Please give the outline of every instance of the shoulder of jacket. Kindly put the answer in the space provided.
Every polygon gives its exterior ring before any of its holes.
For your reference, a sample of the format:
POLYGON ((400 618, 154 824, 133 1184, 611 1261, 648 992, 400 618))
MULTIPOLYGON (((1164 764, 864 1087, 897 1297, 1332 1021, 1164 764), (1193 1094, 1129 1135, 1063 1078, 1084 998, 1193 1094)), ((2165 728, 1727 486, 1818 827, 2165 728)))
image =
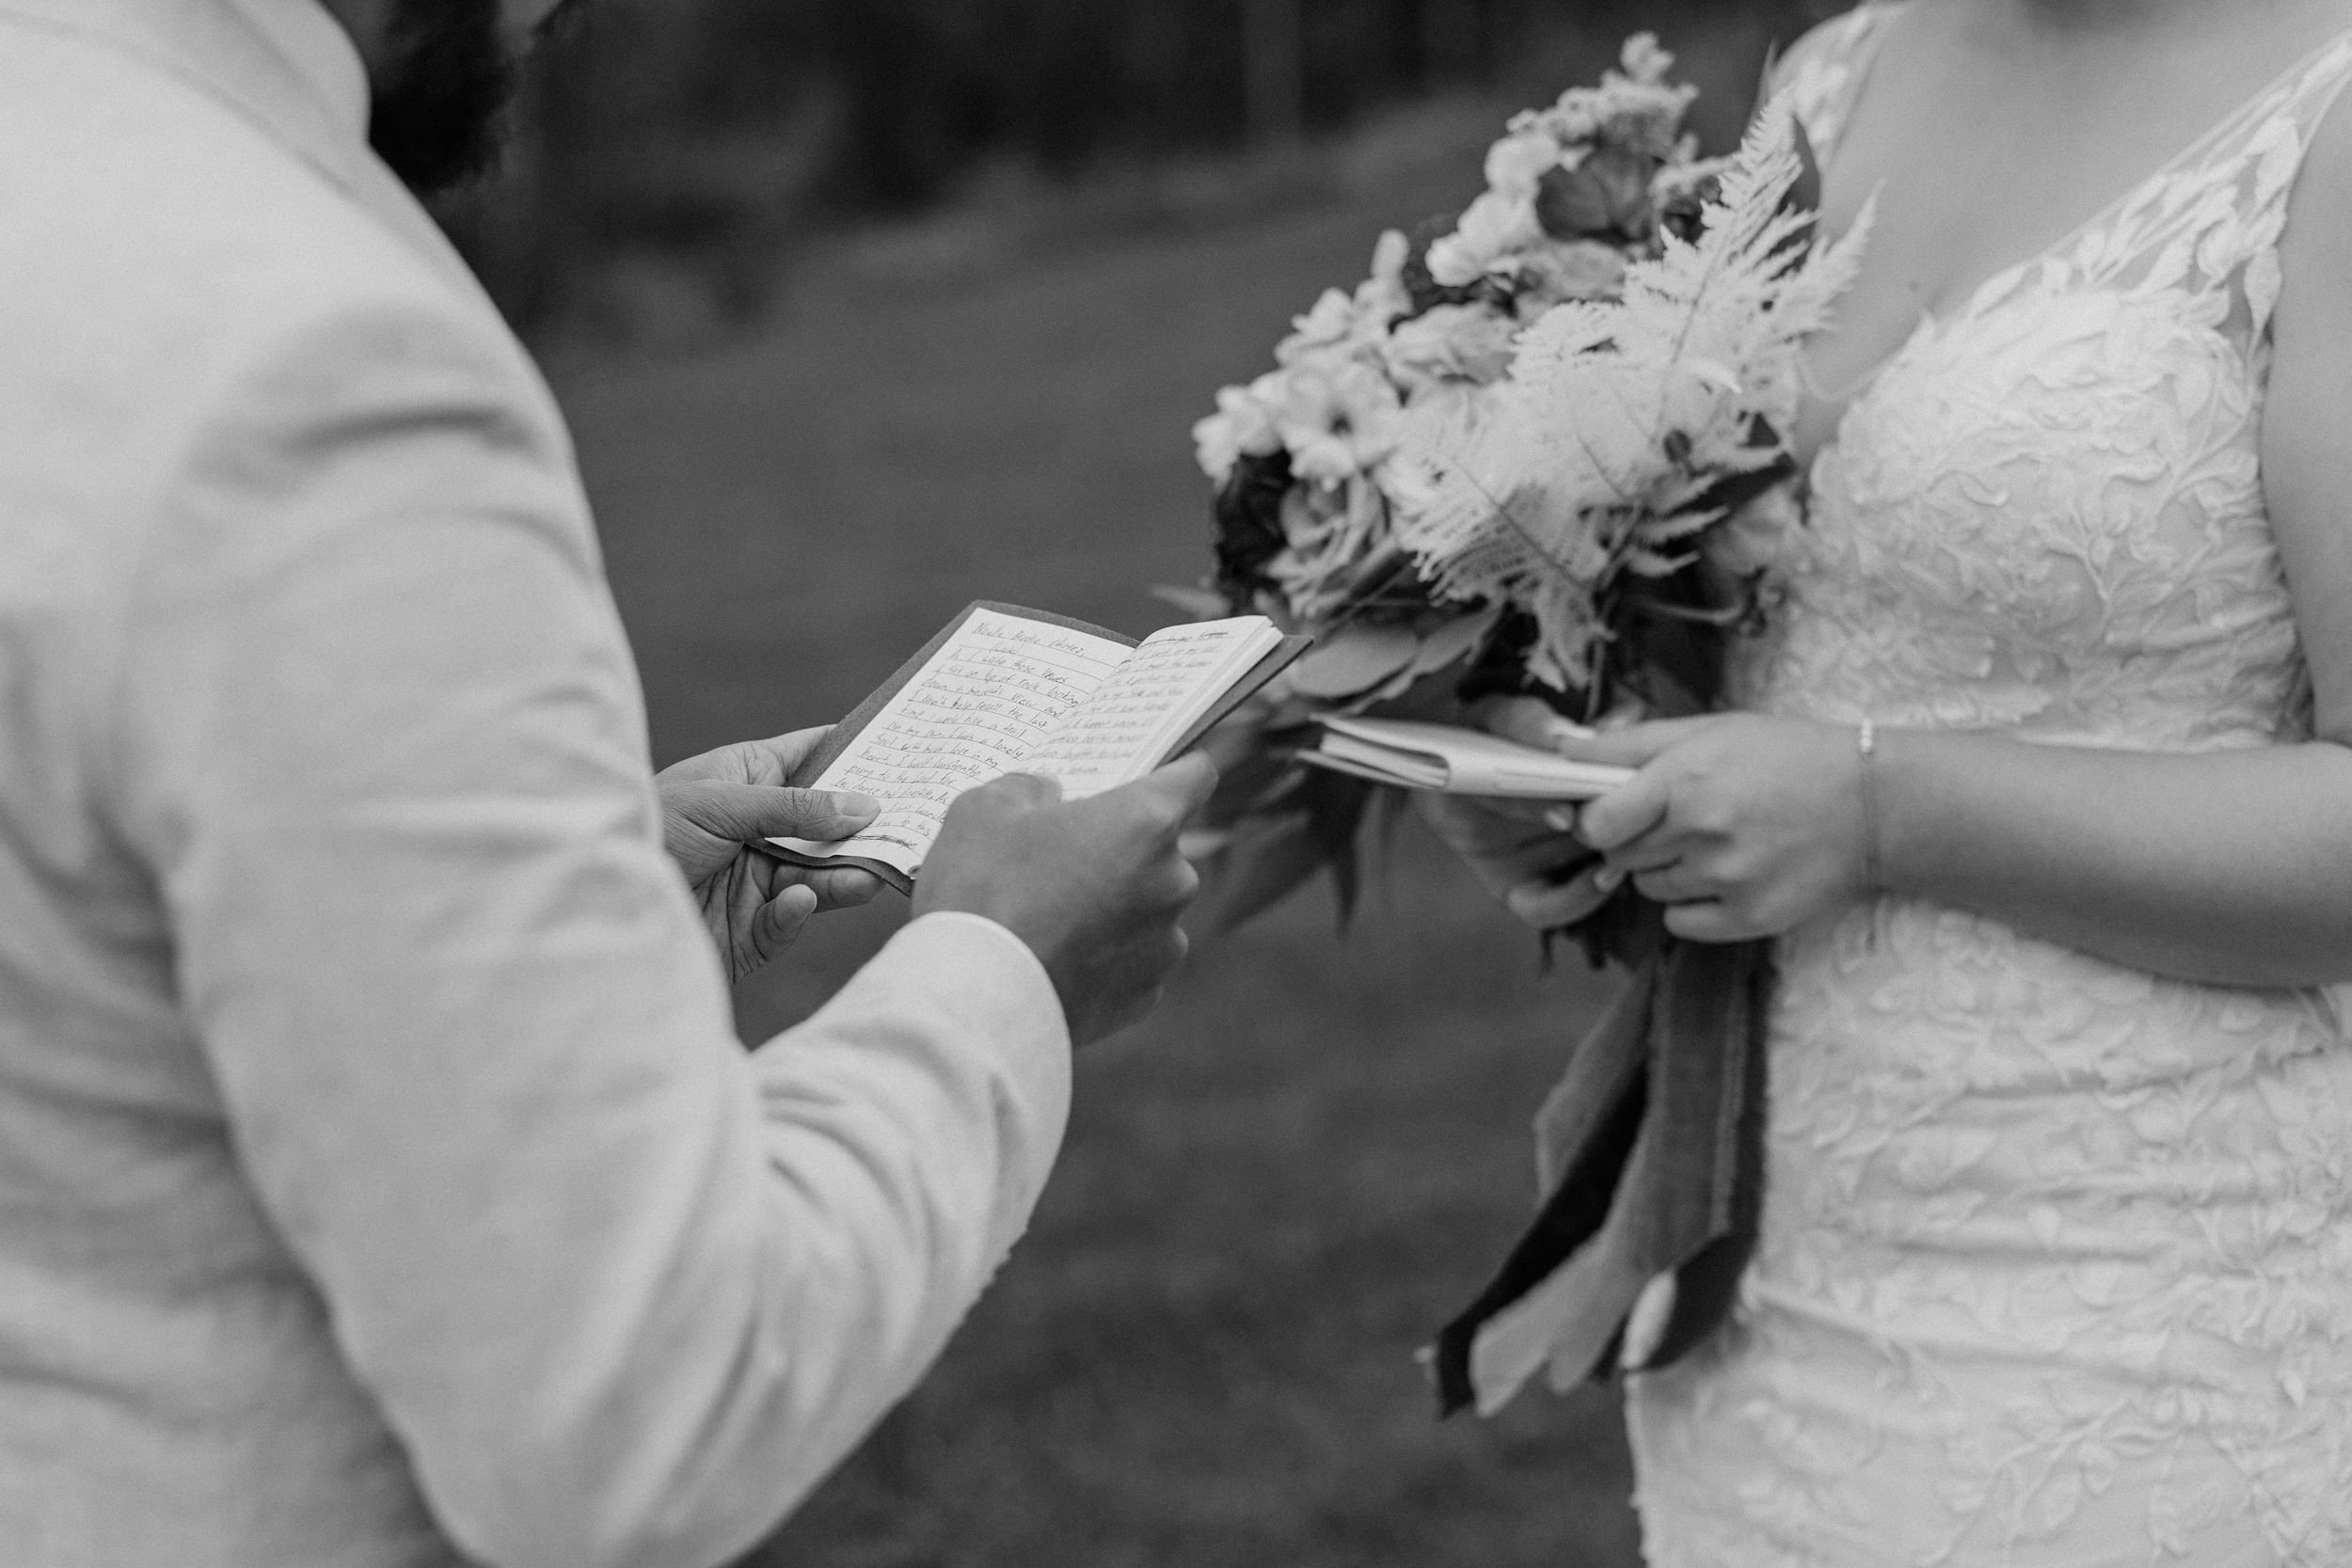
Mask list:
POLYGON ((320 169, 203 91, 131 59, 57 40, 0 52, 0 211, 43 213, 42 223, 0 225, 0 342, 8 343, 19 389, 64 409, 55 394, 68 383, 85 392, 76 418, 121 397, 125 414, 199 419, 206 390, 236 378, 255 358, 339 317, 437 323, 439 342, 469 345, 481 369, 510 369, 521 388, 536 388, 527 359, 485 298, 463 286, 320 169))

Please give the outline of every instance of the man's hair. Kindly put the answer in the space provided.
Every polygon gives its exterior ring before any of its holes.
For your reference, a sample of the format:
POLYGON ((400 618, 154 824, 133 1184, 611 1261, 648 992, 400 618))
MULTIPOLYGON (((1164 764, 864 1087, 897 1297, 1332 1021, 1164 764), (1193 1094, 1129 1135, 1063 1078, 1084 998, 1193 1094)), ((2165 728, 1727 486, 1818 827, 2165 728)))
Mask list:
POLYGON ((374 86, 369 139, 377 153, 403 182, 421 196, 442 191, 483 174, 495 166, 503 144, 505 113, 515 89, 520 62, 502 39, 497 0, 396 0, 389 24, 388 64, 374 86))

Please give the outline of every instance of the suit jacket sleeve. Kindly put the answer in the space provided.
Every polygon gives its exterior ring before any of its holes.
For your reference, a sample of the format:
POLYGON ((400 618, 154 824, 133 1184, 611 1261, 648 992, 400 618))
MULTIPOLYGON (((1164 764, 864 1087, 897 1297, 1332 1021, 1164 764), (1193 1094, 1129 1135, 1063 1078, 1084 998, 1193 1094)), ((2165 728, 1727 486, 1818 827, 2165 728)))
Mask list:
POLYGON ((718 960, 660 845, 635 680, 554 410, 517 352, 467 311, 423 303, 342 309, 294 327, 219 389, 147 541, 106 740, 121 828, 153 873, 172 926, 181 990, 258 1200, 323 1296, 346 1362, 404 1443, 434 1513, 463 1550, 501 1568, 717 1563, 757 1539, 913 1385, 1023 1228, 1063 1132, 1069 1045, 1056 995, 1033 955, 1002 927, 968 915, 916 921, 815 1019, 747 1057, 735 1040, 718 960))

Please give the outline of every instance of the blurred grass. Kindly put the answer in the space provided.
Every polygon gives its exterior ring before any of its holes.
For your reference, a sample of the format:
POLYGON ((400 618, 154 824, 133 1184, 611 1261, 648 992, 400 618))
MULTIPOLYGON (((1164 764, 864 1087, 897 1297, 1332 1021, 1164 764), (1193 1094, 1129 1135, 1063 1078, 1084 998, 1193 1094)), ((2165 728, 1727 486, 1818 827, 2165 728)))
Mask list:
MULTIPOLYGON (((762 1563, 861 1568, 1434 1564, 1608 1568, 1636 1560, 1628 1466, 1612 1393, 1534 1394, 1498 1422, 1438 1424, 1412 1350, 1474 1291, 1529 1212, 1528 1118, 1607 987, 1573 964, 1545 979, 1532 940, 1410 828, 1350 941, 1337 942, 1327 897, 1306 897, 1234 939, 1200 947, 1155 1020, 1083 1058, 1070 1142, 1033 1229, 930 1378, 759 1557, 762 1563)), ((1144 590, 1200 573, 1206 500, 1185 434, 1218 385, 1257 372, 1289 315, 1362 274, 1376 231, 1455 204, 1477 184, 1473 149, 1379 186, 1208 233, 1136 235, 926 273, 845 250, 804 270, 771 328, 723 350, 664 362, 570 361, 558 373, 647 687, 658 760, 832 718, 969 598, 1002 596, 1142 631, 1169 618, 1144 590)), ((740 997, 740 1027, 755 1041, 809 1011, 903 918, 896 905, 834 917, 740 997)))

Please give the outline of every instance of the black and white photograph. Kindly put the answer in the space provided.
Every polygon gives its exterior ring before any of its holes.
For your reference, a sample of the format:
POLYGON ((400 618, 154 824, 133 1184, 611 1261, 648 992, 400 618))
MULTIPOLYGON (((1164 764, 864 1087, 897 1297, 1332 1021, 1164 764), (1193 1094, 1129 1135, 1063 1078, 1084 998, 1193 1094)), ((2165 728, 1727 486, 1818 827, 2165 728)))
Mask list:
POLYGON ((2352 1568, 2352 0, 0 0, 0 1568, 2352 1568))

